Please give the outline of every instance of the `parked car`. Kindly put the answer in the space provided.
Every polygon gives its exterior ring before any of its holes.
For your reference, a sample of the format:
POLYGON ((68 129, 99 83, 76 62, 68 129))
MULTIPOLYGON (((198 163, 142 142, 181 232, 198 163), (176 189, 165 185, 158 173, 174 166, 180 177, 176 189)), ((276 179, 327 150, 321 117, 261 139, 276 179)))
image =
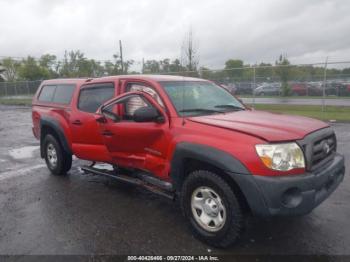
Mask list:
POLYGON ((252 95, 253 91, 253 86, 252 82, 239 82, 237 83, 236 84, 236 90, 235 94, 238 95, 252 95))
POLYGON ((296 82, 294 83, 290 83, 291 91, 291 95, 294 96, 318 96, 322 95, 322 90, 320 87, 320 86, 305 82, 296 82))
POLYGON ((346 82, 344 82, 339 88, 338 92, 339 96, 350 96, 350 83, 346 82))
POLYGON ((349 96, 350 94, 350 84, 344 81, 338 80, 331 80, 326 82, 326 95, 341 96, 349 96))
MULTIPOLYGON (((337 152, 336 137, 334 131, 327 123, 303 117, 275 114, 261 111, 249 110, 232 95, 213 83, 202 79, 171 76, 139 75, 105 77, 93 79, 60 79, 43 81, 32 101, 33 134, 40 142, 40 153, 52 175, 65 175, 71 168, 73 155, 80 159, 89 160, 91 164, 80 168, 86 172, 106 176, 122 183, 139 186, 165 197, 178 201, 195 236, 213 246, 226 247, 236 242, 244 230, 247 214, 264 217, 305 215, 310 212, 323 201, 338 187, 344 176, 344 157, 337 152), (101 169, 95 162, 103 162, 113 166, 113 170, 101 169)), ((75 204, 73 197, 70 204, 75 204)))
POLYGON ((280 95, 281 89, 281 84, 279 83, 263 83, 263 84, 259 86, 255 89, 254 90, 254 95, 258 96, 273 95, 280 95))
POLYGON ((307 91, 306 95, 311 96, 322 96, 323 93, 322 88, 322 84, 318 83, 308 82, 310 83, 306 83, 306 89, 307 87, 306 93, 307 91))
POLYGON ((290 83, 291 89, 291 95, 296 96, 304 96, 308 94, 307 89, 306 84, 302 83, 292 83, 291 85, 290 83))

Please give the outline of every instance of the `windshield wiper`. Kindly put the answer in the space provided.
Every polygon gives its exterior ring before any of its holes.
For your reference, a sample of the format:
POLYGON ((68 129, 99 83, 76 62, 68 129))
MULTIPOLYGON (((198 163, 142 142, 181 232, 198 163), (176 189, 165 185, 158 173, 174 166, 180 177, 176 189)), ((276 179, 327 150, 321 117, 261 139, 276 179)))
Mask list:
POLYGON ((224 113, 224 111, 212 109, 200 108, 190 108, 192 109, 187 109, 179 110, 179 112, 202 112, 217 113, 224 113))
POLYGON ((216 105, 215 107, 218 108, 231 108, 238 111, 239 110, 245 110, 245 109, 239 106, 237 106, 229 104, 224 104, 220 105, 216 105))

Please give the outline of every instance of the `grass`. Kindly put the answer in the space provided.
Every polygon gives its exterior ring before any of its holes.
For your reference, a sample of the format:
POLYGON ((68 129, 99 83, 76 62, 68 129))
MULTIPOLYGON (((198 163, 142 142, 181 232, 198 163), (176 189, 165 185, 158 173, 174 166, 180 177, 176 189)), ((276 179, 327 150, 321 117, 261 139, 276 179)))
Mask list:
POLYGON ((0 97, 0 104, 7 105, 17 105, 26 106, 30 106, 32 102, 32 98, 6 98, 0 97))
MULTIPOLYGON (((288 96, 284 97, 278 96, 270 96, 264 95, 266 96, 255 96, 255 98, 271 98, 296 99, 321 99, 324 97, 320 96, 288 96)), ((341 97, 335 96, 326 96, 325 99, 350 99, 350 96, 339 96, 341 97)), ((239 98, 253 98, 253 95, 238 95, 239 98)))
POLYGON ((322 112, 322 107, 314 105, 280 105, 260 104, 256 104, 254 109, 267 111, 276 113, 280 113, 294 115, 298 115, 315 118, 320 120, 329 121, 333 120, 343 122, 350 122, 350 106, 325 106, 325 112, 322 112))

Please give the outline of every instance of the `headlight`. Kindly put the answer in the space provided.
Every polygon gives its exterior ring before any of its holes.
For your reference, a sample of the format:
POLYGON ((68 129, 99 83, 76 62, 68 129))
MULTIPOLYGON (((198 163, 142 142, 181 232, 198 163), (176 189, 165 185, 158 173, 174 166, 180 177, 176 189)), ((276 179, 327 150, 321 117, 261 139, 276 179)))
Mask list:
POLYGON ((274 170, 287 171, 296 168, 305 168, 305 162, 303 153, 300 147, 295 143, 284 143, 282 144, 262 144, 256 145, 256 150, 263 163, 269 168, 274 170))

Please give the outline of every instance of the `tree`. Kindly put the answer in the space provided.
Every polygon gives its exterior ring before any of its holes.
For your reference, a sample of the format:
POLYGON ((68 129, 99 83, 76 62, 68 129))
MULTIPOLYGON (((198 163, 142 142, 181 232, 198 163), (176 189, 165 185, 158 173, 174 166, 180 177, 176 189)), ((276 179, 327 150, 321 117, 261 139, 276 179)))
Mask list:
POLYGON ((288 96, 290 93, 290 88, 288 84, 288 79, 289 81, 291 66, 290 68, 290 63, 286 56, 284 56, 281 54, 279 58, 276 62, 276 67, 275 71, 277 75, 278 75, 281 81, 282 85, 282 96, 288 96))
POLYGON ((131 66, 134 62, 133 60, 129 60, 123 61, 120 55, 118 54, 114 54, 113 57, 113 61, 106 61, 104 64, 104 69, 105 75, 115 75, 128 74, 129 70, 131 66))
POLYGON ((18 76, 22 79, 34 81, 32 80, 40 80, 49 78, 50 74, 48 70, 40 65, 35 59, 34 57, 29 56, 25 59, 23 59, 19 67, 18 72, 18 76))
POLYGON ((54 78, 58 77, 59 73, 60 62, 59 64, 55 55, 47 54, 45 54, 41 56, 39 60, 39 65, 46 70, 49 74, 49 78, 54 78))
POLYGON ((261 62, 256 68, 256 79, 262 81, 260 80, 265 81, 272 78, 274 75, 274 71, 272 66, 273 65, 269 63, 265 63, 261 62))
POLYGON ((7 81, 15 81, 18 77, 18 70, 20 66, 20 63, 17 61, 9 57, 2 60, 3 73, 2 74, 7 81))
POLYGON ((346 68, 345 67, 342 71, 343 75, 344 74, 350 75, 350 67, 346 68))
POLYGON ((182 72, 186 71, 186 68, 182 66, 179 59, 176 59, 172 61, 168 58, 165 58, 165 59, 157 61, 158 60, 147 60, 143 62, 143 70, 142 68, 143 73, 150 74, 150 73, 155 74, 160 74, 171 73, 182 72))
POLYGON ((71 51, 69 52, 65 51, 64 59, 60 68, 59 72, 60 76, 65 77, 97 77, 105 75, 105 68, 98 62, 93 59, 87 59, 81 51, 77 50, 75 51, 71 51))
POLYGON ((243 74, 243 61, 238 59, 230 59, 226 61, 225 64, 226 75, 233 78, 241 78, 243 74))
POLYGON ((180 60, 178 59, 176 59, 172 61, 169 66, 169 71, 172 72, 178 72, 185 71, 185 69, 181 64, 180 60))
POLYGON ((82 76, 80 71, 79 64, 81 64, 83 60, 85 60, 84 54, 78 50, 76 51, 65 51, 64 57, 60 70, 60 76, 65 77, 80 77, 82 76))
POLYGON ((156 60, 147 60, 144 62, 143 69, 143 73, 150 74, 161 73, 160 68, 160 62, 156 60))

